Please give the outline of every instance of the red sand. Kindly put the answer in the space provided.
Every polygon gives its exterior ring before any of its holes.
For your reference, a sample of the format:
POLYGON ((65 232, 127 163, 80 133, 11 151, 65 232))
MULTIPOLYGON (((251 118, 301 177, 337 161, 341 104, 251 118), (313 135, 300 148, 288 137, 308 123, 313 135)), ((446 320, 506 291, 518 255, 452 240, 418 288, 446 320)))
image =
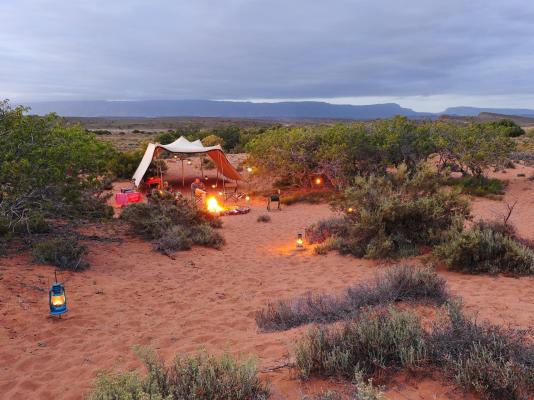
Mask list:
MULTIPOLYGON (((131 370, 141 366, 132 350, 133 345, 150 345, 168 361, 176 354, 204 349, 210 352, 224 352, 257 356, 263 369, 283 364, 294 340, 306 327, 275 333, 259 333, 254 322, 254 312, 270 300, 295 296, 308 291, 335 291, 357 282, 371 278, 377 270, 377 262, 330 254, 326 256, 313 256, 310 251, 298 252, 293 251, 296 234, 313 222, 332 214, 326 205, 295 205, 270 214, 272 222, 256 223, 257 216, 266 212, 263 204, 254 204, 251 214, 224 218, 223 234, 228 244, 221 251, 199 248, 176 254, 175 260, 152 251, 149 243, 126 236, 123 244, 91 242, 89 260, 93 266, 84 273, 61 273, 65 280, 70 311, 62 320, 48 317, 47 290, 53 275, 53 267, 30 264, 27 254, 0 260, 0 397, 7 399, 81 399, 87 394, 98 370, 131 370)), ((468 310, 479 314, 479 318, 523 328, 534 326, 534 279, 466 275, 440 270, 455 294, 463 297, 468 310)), ((461 399, 466 397, 451 385, 444 385, 439 379, 399 376, 392 382, 387 382, 389 399, 461 399)), ((534 169, 521 167, 507 172, 510 183, 505 200, 518 199, 512 220, 522 235, 534 238, 534 214, 532 210, 534 183, 515 174, 522 172, 530 177, 534 169)), ((273 399, 299 399, 301 394, 332 386, 329 382, 316 381, 304 384, 293 378, 286 368, 261 375, 272 382, 273 399)), ((504 202, 476 198, 473 209, 476 216, 490 217, 504 209, 504 202)))

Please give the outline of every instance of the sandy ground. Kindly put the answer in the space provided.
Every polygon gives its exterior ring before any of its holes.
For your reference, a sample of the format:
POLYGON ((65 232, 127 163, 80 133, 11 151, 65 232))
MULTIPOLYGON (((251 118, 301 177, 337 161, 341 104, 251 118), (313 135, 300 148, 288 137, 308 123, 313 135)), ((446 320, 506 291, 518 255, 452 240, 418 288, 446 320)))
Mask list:
MULTIPOLYGON (((260 333, 255 325, 254 312, 269 301, 300 295, 308 291, 337 291, 351 284, 371 278, 379 268, 376 262, 337 255, 313 256, 310 250, 294 252, 295 235, 313 222, 332 214, 327 205, 295 205, 270 214, 272 222, 256 223, 257 216, 266 212, 262 199, 253 199, 252 210, 249 215, 225 217, 222 232, 228 243, 221 251, 202 248, 176 254, 175 260, 152 251, 149 243, 116 233, 125 240, 121 243, 91 242, 90 269, 82 273, 61 273, 66 283, 70 312, 61 320, 48 317, 47 290, 53 277, 53 267, 32 264, 26 254, 0 260, 0 399, 82 399, 89 390, 98 370, 132 370, 141 366, 132 349, 135 345, 149 345, 169 362, 176 354, 200 350, 257 356, 262 370, 283 364, 291 351, 293 341, 307 328, 303 327, 286 332, 260 333)), ((454 293, 464 298, 467 309, 492 322, 524 328, 534 326, 534 279, 464 275, 439 269, 454 293)), ((389 399, 471 399, 438 379, 401 376, 387 382, 389 399)), ((505 201, 518 200, 512 219, 522 235, 534 239, 534 214, 532 210, 534 182, 515 175, 522 172, 531 177, 534 169, 521 167, 506 173, 510 183, 505 201)), ((299 399, 301 395, 334 385, 328 381, 299 382, 286 368, 272 372, 262 372, 260 376, 270 381, 274 399, 299 399)), ((493 217, 505 209, 505 202, 476 199, 472 208, 477 217, 493 217)))

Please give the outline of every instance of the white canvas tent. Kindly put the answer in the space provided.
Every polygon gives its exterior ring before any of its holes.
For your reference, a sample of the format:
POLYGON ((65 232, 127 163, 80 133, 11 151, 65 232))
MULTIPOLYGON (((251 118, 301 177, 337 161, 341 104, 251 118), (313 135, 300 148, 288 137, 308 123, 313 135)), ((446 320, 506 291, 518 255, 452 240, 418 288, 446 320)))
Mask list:
POLYGON ((147 148, 143 157, 139 165, 132 178, 136 187, 139 186, 155 155, 157 156, 162 149, 172 153, 199 154, 207 154, 212 160, 217 168, 218 173, 231 180, 242 180, 241 176, 228 160, 220 145, 206 147, 202 145, 201 141, 197 140, 193 142, 188 141, 185 137, 181 137, 169 144, 165 145, 150 143, 147 148))

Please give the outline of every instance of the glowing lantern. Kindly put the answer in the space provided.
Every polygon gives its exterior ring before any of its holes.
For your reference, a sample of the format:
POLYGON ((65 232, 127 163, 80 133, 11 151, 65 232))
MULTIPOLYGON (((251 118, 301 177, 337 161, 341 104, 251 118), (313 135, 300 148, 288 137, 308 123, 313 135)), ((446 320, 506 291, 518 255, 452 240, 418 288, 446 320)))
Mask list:
POLYGON ((250 200, 250 196, 247 195, 245 198, 245 199, 248 203, 250 200))
POLYGON ((212 184, 211 186, 214 190, 217 186, 216 184, 212 184))
POLYGON ((352 207, 349 207, 347 211, 349 212, 347 213, 352 213, 354 211, 352 207))
POLYGON ((65 313, 68 311, 67 308, 65 288, 61 283, 55 282, 52 286, 49 291, 49 299, 50 315, 60 315, 65 313))
POLYGON ((220 206, 216 198, 214 197, 210 197, 207 201, 207 210, 212 213, 219 213, 223 211, 224 210, 223 207, 220 206))
POLYGON ((221 196, 223 195, 223 192, 218 192, 218 195, 221 196))
POLYGON ((247 170, 250 174, 253 170, 252 167, 248 167, 247 170))
POLYGON ((204 176, 204 178, 207 182, 208 179, 208 176, 206 176, 208 175, 204 176))
POLYGON ((191 160, 187 160, 187 164, 190 165, 192 165, 192 161, 191 160))
POLYGON ((321 185, 322 183, 322 179, 319 177, 318 176, 315 180, 315 182, 317 185, 321 185))
POLYGON ((296 246, 297 250, 300 250, 304 248, 304 245, 302 235, 301 233, 298 233, 296 242, 296 246))

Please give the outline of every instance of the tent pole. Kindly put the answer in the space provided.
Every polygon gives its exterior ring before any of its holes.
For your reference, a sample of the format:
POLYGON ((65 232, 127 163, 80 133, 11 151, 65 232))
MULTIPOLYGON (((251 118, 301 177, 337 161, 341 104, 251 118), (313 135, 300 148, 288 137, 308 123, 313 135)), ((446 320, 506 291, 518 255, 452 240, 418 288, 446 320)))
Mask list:
POLYGON ((202 179, 204 179, 203 164, 203 155, 201 155, 200 160, 200 166, 202 179))
POLYGON ((184 160, 183 157, 181 161, 182 167, 182 187, 185 187, 184 172, 184 160))

